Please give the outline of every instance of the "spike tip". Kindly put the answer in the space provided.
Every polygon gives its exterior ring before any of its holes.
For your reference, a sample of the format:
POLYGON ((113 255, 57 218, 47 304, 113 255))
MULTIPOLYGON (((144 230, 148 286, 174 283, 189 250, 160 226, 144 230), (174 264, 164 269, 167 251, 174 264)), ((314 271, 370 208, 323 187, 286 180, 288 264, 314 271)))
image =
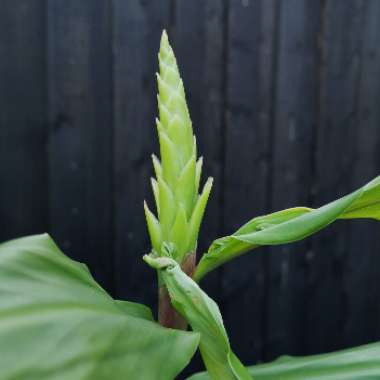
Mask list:
POLYGON ((211 188, 212 181, 208 180, 201 195, 198 194, 202 163, 202 159, 197 159, 196 139, 193 134, 192 125, 186 101, 185 93, 174 53, 170 45, 167 33, 163 30, 158 57, 159 61, 159 73, 157 73, 159 119, 155 120, 159 137, 161 162, 156 156, 152 155, 153 164, 156 178, 152 183, 158 218, 144 204, 148 228, 154 250, 160 257, 164 255, 163 246, 166 242, 174 245, 174 258, 180 263, 184 260, 187 254, 195 251, 196 247, 199 228, 211 188))

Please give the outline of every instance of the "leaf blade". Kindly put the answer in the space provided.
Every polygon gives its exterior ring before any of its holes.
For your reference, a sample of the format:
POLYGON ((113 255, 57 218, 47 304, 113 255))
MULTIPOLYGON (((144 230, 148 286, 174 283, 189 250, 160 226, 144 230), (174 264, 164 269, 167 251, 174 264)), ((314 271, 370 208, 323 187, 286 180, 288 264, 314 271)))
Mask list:
POLYGON ((246 252, 263 245, 272 245, 285 244, 301 240, 321 230, 336 220, 341 219, 371 218, 380 221, 380 176, 370 182, 354 192, 316 209, 301 207, 293 208, 254 218, 243 226, 232 235, 215 240, 201 259, 194 275, 195 281, 200 281, 207 273, 221 265, 246 252))
POLYGON ((144 260, 151 266, 159 270, 167 288, 173 305, 178 312, 188 321, 194 331, 200 333, 201 337, 199 346, 203 360, 210 376, 214 380, 251 380, 252 378, 246 369, 232 351, 230 345, 229 341, 218 306, 194 281, 181 270, 179 265, 174 260, 167 257, 163 258, 152 257, 151 255, 145 255, 144 260))
MULTIPOLYGON (((249 371, 256 380, 302 380, 306 379, 311 380, 323 380, 327 379, 342 380, 374 380, 380 378, 380 342, 331 353, 302 357, 281 357, 273 362, 249 367, 249 371)), ((206 372, 190 376, 187 380, 209 380, 210 378, 206 372)))
POLYGON ((95 376, 99 380, 107 380, 112 373, 112 378, 157 379, 165 380, 174 378, 189 361, 197 347, 199 336, 174 330, 166 329, 151 321, 151 312, 144 306, 126 302, 113 300, 94 280, 85 266, 71 260, 62 253, 48 235, 39 235, 11 241, 0 245, 0 341, 8 344, 2 345, 0 358, 1 376, 2 380, 73 380, 86 380, 95 376), (149 358, 148 363, 144 358, 149 358))

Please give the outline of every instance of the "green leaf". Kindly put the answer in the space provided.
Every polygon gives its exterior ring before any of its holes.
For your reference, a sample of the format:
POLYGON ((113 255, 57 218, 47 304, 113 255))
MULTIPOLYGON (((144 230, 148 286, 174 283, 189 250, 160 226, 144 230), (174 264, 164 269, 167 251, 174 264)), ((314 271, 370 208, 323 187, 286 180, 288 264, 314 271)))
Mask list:
POLYGON ((152 313, 150 309, 144 305, 132 302, 120 300, 116 300, 115 302, 118 307, 125 313, 130 316, 133 316, 139 318, 145 319, 150 321, 154 321, 154 319, 152 313))
MULTIPOLYGON (((282 357, 271 363, 258 365, 249 367, 250 374, 257 380, 325 380, 329 379, 334 380, 376 380, 380 378, 380 342, 332 353, 305 357, 282 357)), ((209 375, 204 372, 192 376, 187 380, 210 380, 209 375)))
POLYGON ((144 260, 151 266, 159 270, 167 288, 173 305, 178 312, 188 321, 194 331, 201 333, 200 345, 199 345, 202 357, 211 379, 216 380, 252 380, 252 378, 236 356, 232 352, 228 338, 218 306, 192 279, 183 272, 178 264, 173 260, 167 257, 154 257, 150 255, 145 255, 144 260))
POLYGON ((285 210, 252 219, 232 235, 215 240, 210 247, 207 253, 202 256, 193 279, 199 281, 206 274, 217 267, 246 252, 263 245, 274 245, 290 243, 303 239, 317 232, 338 219, 370 218, 380 220, 380 176, 373 180, 358 190, 348 195, 317 209, 298 207, 285 210))
POLYGON ((39 235, 11 241, 0 245, 0 337, 1 347, 0 364, 2 380, 83 380, 94 379, 99 380, 120 379, 163 380, 172 379, 186 366, 197 347, 199 339, 198 334, 166 329, 151 321, 151 313, 146 307, 123 301, 115 301, 96 283, 85 266, 71 260, 60 251, 48 235, 39 235))

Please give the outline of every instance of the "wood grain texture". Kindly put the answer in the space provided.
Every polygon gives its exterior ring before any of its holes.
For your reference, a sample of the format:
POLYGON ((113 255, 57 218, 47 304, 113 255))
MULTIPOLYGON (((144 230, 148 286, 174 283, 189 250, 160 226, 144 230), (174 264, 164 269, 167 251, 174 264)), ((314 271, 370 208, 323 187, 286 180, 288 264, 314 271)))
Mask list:
MULTIPOLYGON (((276 11, 275 2, 269 1, 249 2, 231 1, 229 9, 227 69, 227 87, 225 140, 224 207, 224 233, 229 234, 236 230, 239 226, 251 218, 268 212, 268 178, 271 164, 270 143, 273 118, 273 89, 274 51, 276 31, 276 11)), ((222 269, 223 281, 223 309, 226 326, 230 334, 233 349, 244 362, 262 361, 265 315, 263 311, 265 294, 265 248, 251 253, 222 269)))
POLYGON ((157 56, 162 29, 169 24, 170 1, 135 1, 113 0, 113 54, 114 140, 114 198, 115 216, 114 220, 115 232, 115 275, 117 296, 153 305, 157 304, 157 292, 155 274, 142 260, 143 254, 148 253, 150 248, 143 210, 143 200, 147 199, 153 205, 150 184, 150 178, 153 174, 151 159, 151 152, 158 154, 155 120, 157 105, 156 95, 157 91, 154 73, 158 70, 157 56))
POLYGON ((100 283, 110 289, 112 280, 113 246, 112 237, 112 144, 111 39, 110 10, 108 3, 100 0, 79 2, 58 0, 48 3, 47 13, 48 21, 48 103, 50 128, 49 135, 49 187, 50 229, 53 237, 62 248, 66 252, 76 259, 88 263, 100 283))
MULTIPOLYGON (((307 204, 312 182, 313 136, 317 114, 318 63, 317 46, 317 39, 320 26, 320 2, 288 1, 281 3, 279 11, 276 82, 274 112, 274 128, 272 144, 273 154, 271 197, 271 209, 275 210, 307 204)), ((297 354, 302 353, 304 342, 303 332, 304 326, 304 315, 296 310, 303 309, 306 299, 305 286, 307 242, 270 248, 268 264, 268 277, 266 341, 265 358, 270 359, 284 353, 297 354)))
POLYGON ((47 208, 46 199, 48 194, 47 183, 46 156, 46 109, 45 105, 46 97, 45 88, 46 84, 44 74, 46 69, 45 56, 45 47, 44 2, 37 0, 33 2, 26 0, 14 2, 10 0, 6 0, 1 3, 0 20, 0 227, 0 239, 5 240, 28 234, 45 232, 47 228, 47 208))
MULTIPOLYGON (((323 29, 320 35, 322 47, 320 51, 320 63, 319 122, 316 139, 315 185, 314 205, 322 205, 355 189, 353 182, 352 167, 355 161, 356 129, 357 120, 356 111, 360 70, 360 52, 363 9, 362 2, 355 1, 327 1, 322 11, 323 29)), ((349 236, 349 223, 340 223, 312 238, 313 243, 310 249, 308 267, 308 292, 309 302, 308 327, 308 352, 322 352, 330 348, 337 349, 342 347, 343 328, 347 314, 347 295, 343 288, 343 279, 348 269, 346 257, 350 249, 349 236)))

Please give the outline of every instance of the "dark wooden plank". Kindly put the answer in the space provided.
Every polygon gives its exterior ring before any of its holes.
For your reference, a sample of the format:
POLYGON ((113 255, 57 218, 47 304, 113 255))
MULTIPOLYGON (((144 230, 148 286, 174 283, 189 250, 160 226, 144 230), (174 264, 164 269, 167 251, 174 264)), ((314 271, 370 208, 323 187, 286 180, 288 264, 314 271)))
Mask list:
MULTIPOLYGON (((279 36, 276 80, 275 109, 275 121, 273 139, 272 196, 272 210, 278 210, 308 203, 310 189, 312 181, 313 133, 315 125, 317 104, 317 77, 318 69, 317 38, 320 25, 320 2, 292 0, 280 3, 279 18, 279 36)), ((266 359, 271 359, 281 354, 297 354, 302 352, 304 337, 305 277, 305 263, 307 255, 307 242, 270 248, 269 264, 266 327, 266 359)))
MULTIPOLYGON (((341 1, 327 1, 323 13, 323 30, 321 34, 321 63, 320 76, 321 84, 317 151, 315 180, 316 184, 314 201, 316 205, 322 205, 353 190, 352 170, 355 159, 356 104, 358 87, 361 37, 362 1, 341 1)), ((309 302, 307 351, 311 353, 337 349, 343 346, 342 334, 347 311, 348 294, 343 294, 343 276, 347 274, 347 265, 345 257, 350 249, 349 239, 349 223, 342 223, 331 227, 314 238, 309 257, 309 274, 308 292, 309 302)))
POLYGON ((113 81, 114 87, 114 152, 115 214, 116 294, 121 297, 155 305, 157 294, 155 272, 142 261, 142 255, 148 252, 150 245, 146 229, 143 208, 143 198, 149 199, 151 207, 153 204, 149 179, 153 174, 150 156, 152 152, 159 153, 154 119, 157 114, 155 73, 158 69, 157 56, 162 29, 169 25, 170 1, 134 1, 114 0, 113 5, 113 18, 114 22, 113 43, 114 65, 113 81))
POLYGON ((87 262, 98 281, 110 289, 113 262, 112 251, 112 165, 112 121, 111 42, 110 7, 108 3, 101 0, 90 1, 58 0, 47 3, 48 28, 49 96, 50 139, 49 146, 49 158, 50 226, 52 234, 62 249, 76 259, 87 262))
MULTIPOLYGON (((380 293, 378 284, 380 275, 380 248, 379 223, 373 221, 369 222, 361 221, 351 223, 348 240, 348 253, 345 258, 344 289, 346 299, 344 332, 344 346, 350 346, 357 345, 380 339, 379 306, 380 293)), ((379 44, 380 26, 378 21, 380 16, 380 3, 376 1, 363 1, 364 16, 361 20, 362 33, 358 33, 360 40, 360 50, 357 55, 361 54, 360 73, 356 106, 355 123, 354 149, 351 154, 353 158, 350 175, 353 189, 360 186, 380 173, 379 149, 380 145, 380 110, 379 106, 380 92, 380 82, 374 78, 379 78, 380 72, 380 48, 379 44)))
POLYGON ((15 2, 11 0, 6 0, 1 3, 0 20, 0 201, 0 241, 28 234, 45 232, 47 228, 46 143, 45 90, 45 53, 44 34, 45 30, 44 19, 44 1, 34 1, 22 0, 15 2))
MULTIPOLYGON (((252 217, 264 214, 268 211, 268 176, 270 172, 270 144, 272 121, 274 53, 276 30, 276 8, 275 1, 242 1, 234 0, 229 3, 227 66, 227 88, 225 146, 224 203, 224 234, 230 234, 252 217)), ((264 305, 265 301, 265 248, 248 254, 223 268, 223 314, 234 350, 244 363, 251 363, 262 359, 265 321, 264 305)))

